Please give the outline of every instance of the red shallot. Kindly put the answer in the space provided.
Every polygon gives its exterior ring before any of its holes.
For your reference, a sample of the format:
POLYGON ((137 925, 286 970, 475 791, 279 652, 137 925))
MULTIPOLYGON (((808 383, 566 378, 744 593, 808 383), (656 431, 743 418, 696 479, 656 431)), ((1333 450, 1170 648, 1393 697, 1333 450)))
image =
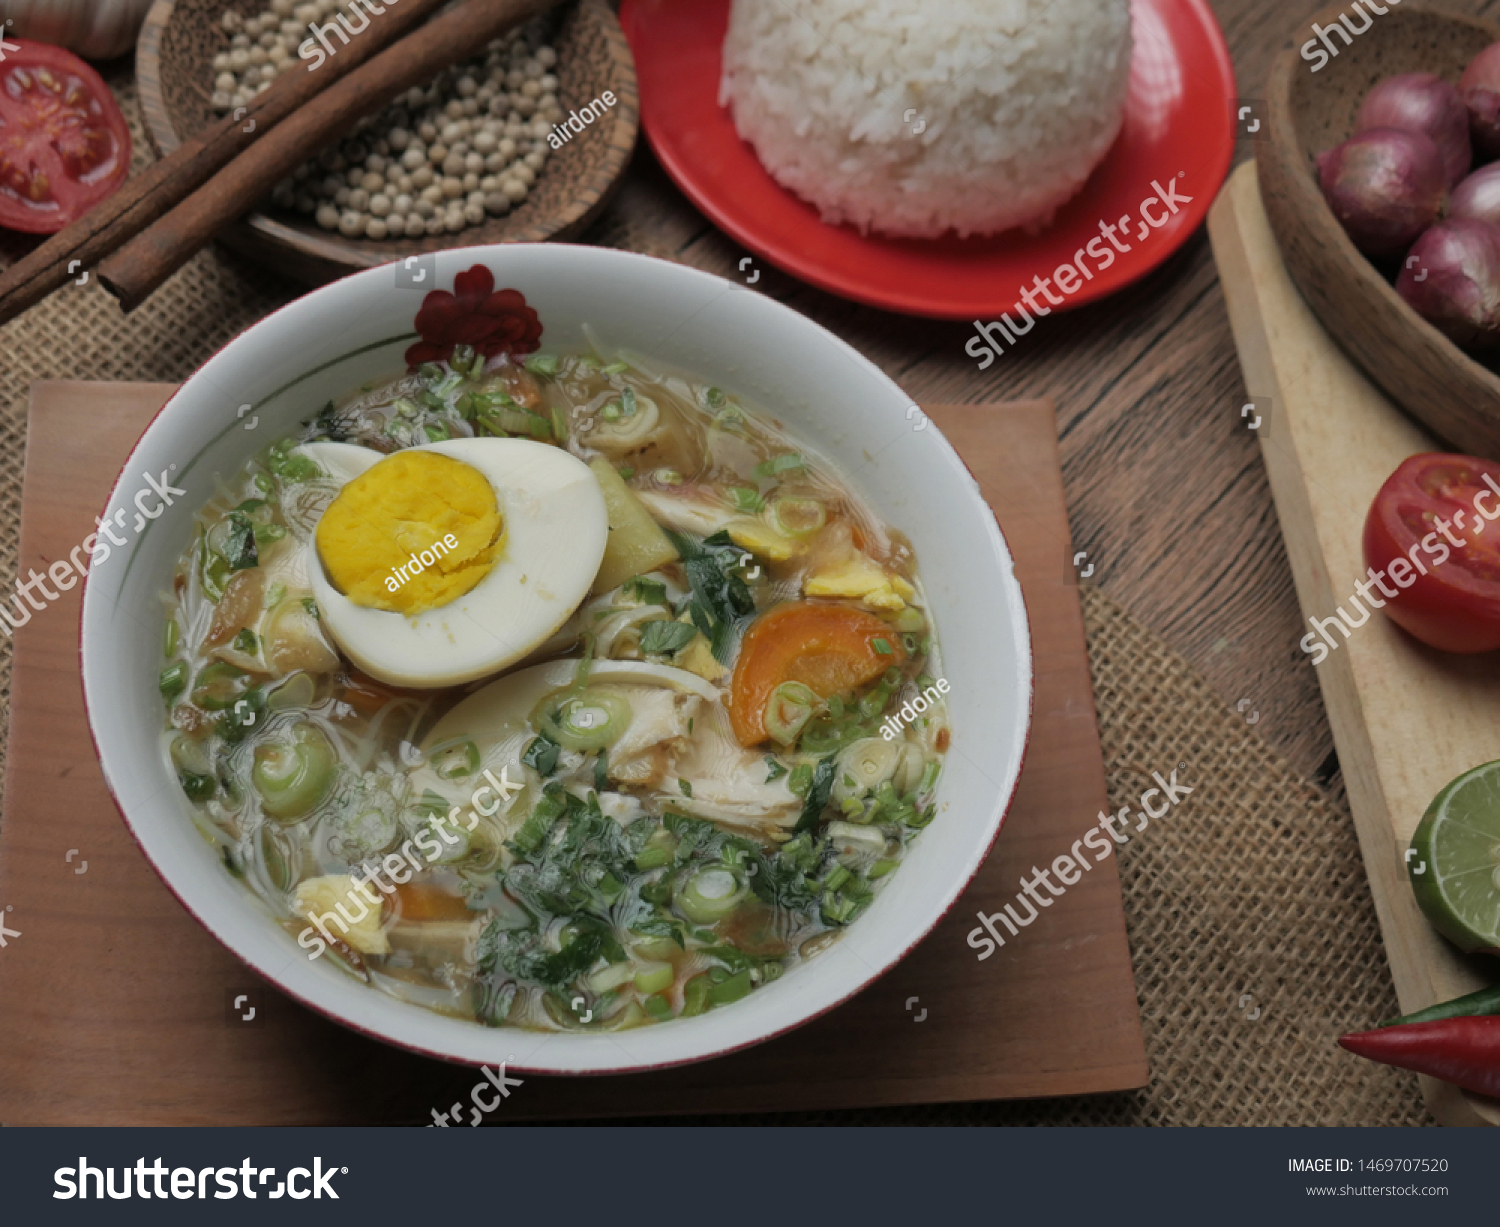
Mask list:
POLYGON ((1500 227, 1468 217, 1451 219, 1437 224, 1420 237, 1407 256, 1396 282, 1396 291, 1422 316, 1458 345, 1473 350, 1492 349, 1500 340, 1500 227))
POLYGON ((1448 203, 1447 178, 1437 145, 1424 134, 1389 128, 1376 128, 1358 133, 1339 146, 1317 156, 1319 182, 1326 201, 1358 249, 1371 257, 1387 257, 1401 254, 1442 215, 1448 203))
POLYGON ((1356 132, 1379 128, 1391 128, 1423 133, 1434 141, 1442 157, 1449 187, 1456 185, 1469 171, 1473 158, 1469 134, 1469 113, 1458 89, 1432 73, 1407 73, 1385 79, 1372 88, 1361 105, 1355 124, 1356 132))

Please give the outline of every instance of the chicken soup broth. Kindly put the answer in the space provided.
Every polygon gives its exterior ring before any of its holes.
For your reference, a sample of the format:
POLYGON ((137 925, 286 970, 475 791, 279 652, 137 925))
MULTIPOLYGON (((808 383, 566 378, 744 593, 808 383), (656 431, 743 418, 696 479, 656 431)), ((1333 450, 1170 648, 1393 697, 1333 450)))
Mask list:
POLYGON ((204 835, 303 950, 400 999, 467 1020, 545 1030, 623 1029, 729 1006, 810 958, 859 917, 935 813, 934 790, 948 739, 944 680, 912 550, 831 468, 772 422, 715 388, 591 354, 481 358, 460 346, 450 359, 350 393, 222 481, 178 563, 166 605, 164 749, 204 835))

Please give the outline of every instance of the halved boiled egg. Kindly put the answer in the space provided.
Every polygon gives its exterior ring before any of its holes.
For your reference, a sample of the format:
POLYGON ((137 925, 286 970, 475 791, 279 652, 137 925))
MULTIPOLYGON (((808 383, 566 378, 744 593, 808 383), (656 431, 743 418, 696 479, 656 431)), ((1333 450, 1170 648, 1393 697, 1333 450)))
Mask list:
POLYGON ((351 444, 318 442, 296 449, 318 463, 340 489, 315 525, 311 583, 326 630, 351 660, 372 677, 402 686, 444 687, 487 676, 521 660, 555 632, 587 596, 603 557, 609 529, 603 496, 589 467, 562 449, 528 440, 483 438, 440 441, 387 455, 351 444))

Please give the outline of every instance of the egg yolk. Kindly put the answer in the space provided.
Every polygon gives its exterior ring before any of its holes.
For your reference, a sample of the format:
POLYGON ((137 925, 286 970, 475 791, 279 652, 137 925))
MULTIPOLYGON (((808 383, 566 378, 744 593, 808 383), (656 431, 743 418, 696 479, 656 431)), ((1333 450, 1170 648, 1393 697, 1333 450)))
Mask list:
POLYGON ((470 591, 490 571, 503 544, 502 521, 495 492, 487 479, 471 465, 431 452, 402 450, 383 460, 344 486, 325 512, 314 533, 318 555, 333 586, 356 605, 413 615, 446 605, 470 591))

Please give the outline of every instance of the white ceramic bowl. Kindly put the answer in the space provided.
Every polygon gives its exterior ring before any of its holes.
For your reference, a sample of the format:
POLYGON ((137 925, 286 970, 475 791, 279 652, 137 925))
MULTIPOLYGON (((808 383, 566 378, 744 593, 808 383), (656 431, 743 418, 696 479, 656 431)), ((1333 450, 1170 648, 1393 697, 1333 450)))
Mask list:
POLYGON ((856 993, 907 954, 951 907, 987 855, 1015 790, 1029 729, 1033 672, 1027 619, 1008 548, 975 482, 947 441, 880 370, 830 333, 753 289, 667 262, 607 249, 552 244, 481 247, 439 253, 416 288, 401 288, 424 270, 385 266, 348 277, 301 298, 236 338, 186 382, 139 439, 106 509, 129 542, 88 574, 80 644, 86 704, 105 778, 130 829, 153 866, 190 912, 235 955, 299 1001, 358 1031, 434 1057, 546 1073, 593 1073, 638 1070, 703 1059, 758 1042, 800 1025, 856 993), (726 1009, 617 1034, 543 1034, 464 1023, 398 1001, 305 954, 270 918, 257 898, 231 877, 190 822, 186 800, 160 756, 161 594, 192 532, 192 513, 212 496, 215 474, 228 474, 340 392, 401 367, 425 289, 453 287, 455 275, 481 262, 539 312, 545 351, 584 349, 586 323, 604 349, 622 348, 721 387, 782 421, 791 434, 827 457, 916 547, 949 679, 953 742, 938 789, 939 813, 865 915, 818 958, 726 1009), (146 477, 187 491, 151 521, 138 513, 159 505, 146 477))

